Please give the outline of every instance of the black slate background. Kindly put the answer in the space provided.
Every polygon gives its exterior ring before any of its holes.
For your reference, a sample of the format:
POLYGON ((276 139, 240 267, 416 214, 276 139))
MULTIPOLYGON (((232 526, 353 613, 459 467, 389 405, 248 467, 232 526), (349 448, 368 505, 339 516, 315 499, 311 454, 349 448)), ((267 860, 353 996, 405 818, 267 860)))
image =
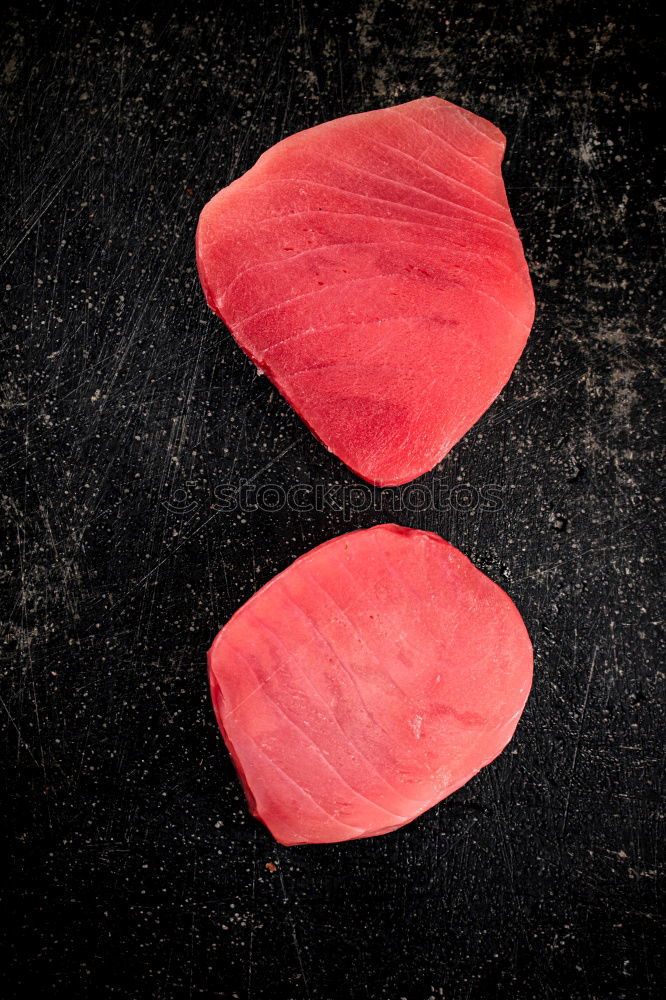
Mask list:
POLYGON ((657 17, 644 3, 426 3, 390 0, 338 4, 245 1, 200 8, 76 3, 15 6, 5 18, 1 59, 5 178, 3 218, 3 504, 7 530, 2 559, 7 637, 2 664, 4 835, 11 860, 3 892, 3 996, 375 1000, 585 998, 616 1000, 658 996, 664 957, 658 878, 663 831, 663 613, 659 590, 659 324, 661 308, 657 85, 664 54, 657 17), (509 136, 505 178, 534 279, 539 314, 527 349, 502 397, 423 485, 498 487, 502 509, 391 510, 390 491, 377 511, 216 511, 213 491, 227 484, 354 484, 354 476, 322 449, 205 307, 193 260, 193 234, 201 205, 283 135, 335 116, 425 95, 442 95, 492 119, 509 136), (209 705, 204 654, 217 628, 257 588, 296 556, 340 531, 385 520, 439 531, 510 592, 525 617, 537 651, 534 690, 511 748, 462 790, 405 829, 381 838, 325 847, 281 848, 248 814, 209 705))

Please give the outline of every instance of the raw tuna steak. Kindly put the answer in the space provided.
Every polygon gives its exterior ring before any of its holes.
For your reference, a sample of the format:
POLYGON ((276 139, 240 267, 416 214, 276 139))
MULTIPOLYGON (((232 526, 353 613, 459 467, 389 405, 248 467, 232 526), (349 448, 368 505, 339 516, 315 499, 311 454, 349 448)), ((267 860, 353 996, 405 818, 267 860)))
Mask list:
POLYGON ((331 121, 287 138, 263 154, 254 167, 215 196, 202 211, 196 239, 199 274, 209 305, 224 321, 243 350, 266 373, 322 443, 362 478, 379 485, 397 485, 411 480, 436 465, 489 406, 504 386, 525 344, 534 316, 534 299, 521 244, 508 207, 500 169, 506 140, 495 126, 463 109, 435 97, 331 121))
POLYGON ((402 826, 452 793, 500 753, 513 735, 531 685, 532 649, 524 624, 511 599, 455 548, 434 534, 388 524, 339 536, 307 553, 262 588, 237 611, 215 639, 208 657, 212 699, 220 728, 240 776, 252 812, 282 844, 325 843, 378 835, 402 826))

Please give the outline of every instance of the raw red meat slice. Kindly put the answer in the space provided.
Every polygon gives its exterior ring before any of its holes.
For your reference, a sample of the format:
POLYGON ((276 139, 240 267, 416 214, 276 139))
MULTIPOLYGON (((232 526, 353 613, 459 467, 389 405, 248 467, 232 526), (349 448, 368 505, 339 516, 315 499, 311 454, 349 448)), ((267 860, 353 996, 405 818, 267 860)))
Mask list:
POLYGON ((209 652, 209 679, 217 720, 242 781, 251 810, 282 844, 325 843, 371 836, 399 828, 452 793, 498 755, 512 737, 529 691, 532 673, 532 647, 520 615, 508 595, 478 570, 462 553, 435 534, 387 524, 337 537, 305 554, 256 593, 219 632, 209 652))
POLYGON ((269 377, 319 439, 358 475, 380 486, 407 482, 436 465, 497 397, 522 351, 534 318, 534 299, 520 240, 511 217, 500 172, 506 139, 492 123, 434 96, 390 108, 337 119, 288 137, 264 153, 253 168, 220 192, 203 208, 197 232, 197 264, 209 306, 223 319, 242 348, 269 377))

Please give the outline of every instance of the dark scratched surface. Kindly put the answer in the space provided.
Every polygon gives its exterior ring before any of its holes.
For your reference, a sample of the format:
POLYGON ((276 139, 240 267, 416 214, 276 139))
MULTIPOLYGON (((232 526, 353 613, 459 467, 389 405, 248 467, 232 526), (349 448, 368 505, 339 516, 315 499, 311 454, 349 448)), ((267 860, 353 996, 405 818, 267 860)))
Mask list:
POLYGON ((374 0, 361 4, 227 3, 154 12, 138 4, 19 5, 5 14, 1 57, 4 185, 2 243, 4 597, 7 641, 2 658, 4 833, 10 864, 3 883, 3 997, 444 1000, 625 999, 657 997, 664 956, 658 880, 663 831, 663 609, 659 594, 659 321, 663 317, 656 98, 662 27, 645 3, 453 3, 374 0), (504 175, 535 283, 539 312, 529 344, 501 398, 438 468, 418 482, 431 493, 387 494, 369 510, 352 474, 320 446, 206 308, 194 266, 193 235, 200 207, 279 137, 329 118, 431 94, 443 96, 495 121, 509 137, 504 175), (388 520, 436 531, 457 545, 514 597, 537 650, 533 692, 513 744, 467 786, 403 830, 375 839, 329 846, 282 849, 248 814, 209 704, 204 655, 216 630, 254 590, 305 550, 346 529, 388 520), (306 485, 313 510, 294 510, 271 486, 306 485), (228 498, 244 479, 253 487, 235 510, 228 498))

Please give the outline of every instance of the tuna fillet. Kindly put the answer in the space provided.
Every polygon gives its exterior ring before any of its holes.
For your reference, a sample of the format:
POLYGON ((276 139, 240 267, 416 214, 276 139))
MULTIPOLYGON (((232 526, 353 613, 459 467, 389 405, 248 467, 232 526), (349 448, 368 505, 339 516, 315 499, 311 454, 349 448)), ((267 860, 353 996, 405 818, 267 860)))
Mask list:
POLYGON ((217 720, 244 787, 251 811, 282 844, 326 843, 384 834, 404 825, 460 787, 501 752, 512 737, 531 686, 533 649, 520 615, 510 598, 455 548, 434 534, 387 524, 337 537, 305 554, 256 593, 219 632, 209 652, 209 679, 217 720))
POLYGON ((286 138, 263 154, 252 169, 218 193, 202 210, 196 237, 198 271, 209 305, 224 321, 245 353, 265 372, 321 442, 361 477, 377 485, 396 485, 410 481, 436 465, 491 404, 505 384, 524 347, 534 316, 534 299, 521 243, 509 210, 500 168, 506 142, 501 132, 486 120, 433 96, 386 109, 336 119, 286 138))

